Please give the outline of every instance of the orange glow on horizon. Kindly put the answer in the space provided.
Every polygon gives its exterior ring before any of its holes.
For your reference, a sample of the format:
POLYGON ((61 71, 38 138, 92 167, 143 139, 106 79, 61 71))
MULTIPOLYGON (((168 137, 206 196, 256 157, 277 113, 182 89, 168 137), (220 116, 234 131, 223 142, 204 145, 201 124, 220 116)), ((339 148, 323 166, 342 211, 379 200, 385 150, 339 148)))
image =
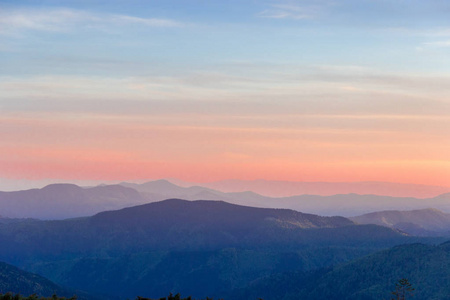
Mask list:
POLYGON ((176 162, 147 161, 143 162, 120 160, 108 160, 104 157, 100 160, 78 160, 70 162, 50 162, 46 161, 40 162, 10 162, 0 161, 0 168, 4 174, 9 174, 8 178, 25 179, 39 179, 54 178, 70 180, 103 180, 107 181, 118 180, 138 180, 168 178, 176 178, 190 182, 207 182, 231 179, 253 180, 258 179, 289 181, 320 182, 348 182, 377 181, 445 186, 449 186, 448 181, 449 176, 448 167, 444 168, 441 163, 435 162, 412 164, 408 162, 379 162, 375 167, 373 162, 350 163, 322 164, 314 163, 297 165, 284 163, 268 163, 264 164, 240 162, 236 163, 176 162))
POLYGON ((324 127, 274 128, 237 128, 204 126, 160 125, 143 122, 125 122, 114 119, 52 119, 17 117, 4 119, 0 132, 3 146, 0 150, 0 177, 38 179, 49 178, 81 180, 132 180, 172 178, 195 182, 208 182, 227 179, 265 179, 270 180, 338 182, 378 181, 450 186, 450 140, 442 140, 442 135, 435 135, 424 132, 411 133, 398 130, 389 131, 374 128, 370 130, 332 129, 324 127))

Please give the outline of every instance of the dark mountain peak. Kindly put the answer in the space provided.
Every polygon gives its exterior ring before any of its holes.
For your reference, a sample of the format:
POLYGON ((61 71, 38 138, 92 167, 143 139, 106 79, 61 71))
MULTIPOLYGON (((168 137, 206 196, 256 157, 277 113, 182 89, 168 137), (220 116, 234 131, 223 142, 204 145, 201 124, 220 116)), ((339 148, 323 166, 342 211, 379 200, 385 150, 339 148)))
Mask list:
POLYGON ((151 187, 150 186, 154 187, 163 188, 167 188, 180 187, 172 183, 167 180, 163 179, 161 179, 159 180, 151 181, 140 184, 143 186, 151 187))
POLYGON ((172 214, 181 213, 186 214, 195 213, 199 213, 203 210, 214 209, 218 211, 225 209, 223 208, 241 207, 245 206, 234 205, 223 201, 201 200, 192 201, 175 198, 172 198, 161 201, 149 203, 137 206, 129 207, 120 210, 100 213, 97 215, 115 213, 119 214, 123 212, 135 212, 137 216, 143 214, 158 212, 168 214, 172 214))
POLYGON ((55 184, 51 184, 46 186, 41 189, 43 191, 49 191, 53 192, 56 191, 60 192, 71 191, 78 191, 83 190, 82 188, 74 184, 62 183, 57 183, 55 184))
POLYGON ((50 184, 39 190, 38 194, 44 199, 48 199, 59 200, 64 199, 70 197, 74 197, 78 199, 81 199, 85 197, 85 190, 82 188, 74 184, 50 184))
POLYGON ((257 228, 269 223, 284 227, 287 225, 300 228, 320 228, 325 227, 330 228, 351 225, 355 224, 351 221, 342 217, 322 217, 315 215, 303 213, 287 209, 279 209, 257 208, 232 204, 222 201, 200 200, 194 201, 190 201, 178 199, 167 199, 167 200, 126 208, 119 210, 100 213, 93 217, 94 222, 112 222, 117 223, 121 220, 128 224, 145 224, 152 226, 159 224, 170 224, 170 226, 195 226, 199 225, 214 228, 233 228, 237 229, 252 228, 257 228))

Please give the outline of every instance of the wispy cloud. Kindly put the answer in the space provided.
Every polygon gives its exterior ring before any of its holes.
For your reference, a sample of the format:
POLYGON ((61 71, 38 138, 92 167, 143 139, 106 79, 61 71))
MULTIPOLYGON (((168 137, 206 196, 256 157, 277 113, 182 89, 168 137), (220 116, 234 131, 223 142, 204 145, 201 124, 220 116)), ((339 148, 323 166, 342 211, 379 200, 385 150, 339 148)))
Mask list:
POLYGON ((316 10, 309 7, 305 7, 294 5, 285 5, 280 4, 276 5, 272 5, 272 7, 263 11, 258 14, 259 17, 274 19, 294 19, 298 20, 303 19, 310 19, 314 18, 318 14, 316 10))
POLYGON ((100 77, 54 76, 23 78, 2 77, 0 85, 4 112, 37 111, 135 115, 179 114, 244 116, 265 115, 284 115, 296 112, 303 115, 315 115, 319 114, 334 115, 367 115, 444 116, 448 117, 449 107, 448 95, 450 78, 446 76, 420 76, 412 74, 387 73, 356 66, 306 66, 302 68, 270 65, 264 72, 261 68, 258 76, 255 70, 241 67, 237 71, 213 72, 209 70, 188 71, 173 75, 115 77, 107 78, 100 77))
POLYGON ((303 6, 284 4, 279 4, 275 5, 272 5, 270 8, 263 11, 258 14, 259 17, 269 18, 276 19, 298 19, 296 20, 305 19, 310 19, 315 18, 318 14, 319 8, 316 6, 303 6))
POLYGON ((84 12, 65 9, 58 9, 60 10, 44 11, 34 11, 30 10, 18 11, 4 11, 0 12, 0 32, 6 33, 18 30, 30 30, 53 31, 61 31, 67 26, 76 23, 91 21, 98 21, 95 17, 84 12))
POLYGON ((179 27, 184 25, 176 21, 170 19, 148 18, 143 18, 124 15, 113 15, 111 16, 110 17, 110 21, 118 23, 133 24, 138 24, 147 26, 158 27, 179 27))
POLYGON ((93 13, 88 11, 60 8, 61 9, 41 10, 34 10, 30 9, 22 10, 4 10, 0 12, 0 34, 16 35, 24 31, 30 30, 37 31, 62 32, 82 27, 97 28, 108 28, 112 26, 137 25, 148 27, 182 27, 184 24, 175 20, 163 18, 143 18, 134 16, 115 14, 109 14, 93 13))

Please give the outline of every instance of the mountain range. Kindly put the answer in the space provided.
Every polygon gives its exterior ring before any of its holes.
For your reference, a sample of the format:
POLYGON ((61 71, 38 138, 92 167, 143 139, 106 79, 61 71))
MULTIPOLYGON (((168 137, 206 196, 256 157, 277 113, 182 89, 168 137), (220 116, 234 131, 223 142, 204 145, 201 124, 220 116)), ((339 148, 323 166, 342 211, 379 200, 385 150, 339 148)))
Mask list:
POLYGON ((141 184, 125 183, 84 188, 70 184, 53 184, 40 189, 10 192, 0 192, 0 215, 7 218, 61 219, 79 217, 90 216, 103 211, 120 209, 126 207, 173 198, 177 198, 189 200, 220 200, 235 204, 265 208, 280 208, 291 209, 308 213, 329 216, 338 215, 350 217, 372 212, 386 210, 405 210, 424 209, 430 207, 450 212, 450 193, 427 199, 394 197, 388 196, 349 194, 343 194, 330 196, 306 195, 278 198, 267 197, 249 191, 224 193, 213 189, 198 186, 188 187, 181 187, 164 180, 159 180, 141 184))
POLYGON ((271 275, 286 272, 304 272, 341 264, 390 246, 421 241, 431 242, 436 240, 411 237, 395 230, 375 225, 358 225, 343 217, 322 217, 285 209, 271 209, 240 206, 219 201, 191 201, 172 199, 113 211, 103 212, 90 217, 54 221, 28 220, 0 224, 0 259, 41 275, 59 284, 97 295, 102 294, 102 299, 131 298, 140 295, 155 298, 164 296, 171 292, 204 298, 208 296, 221 297, 230 291, 245 288, 249 283, 271 275))
POLYGON ((190 201, 175 199, 162 201, 113 211, 102 212, 91 217, 70 219, 58 221, 44 221, 27 219, 22 222, 7 222, 0 225, 0 240, 9 246, 0 251, 0 258, 8 261, 24 255, 21 259, 25 257, 63 253, 100 253, 113 255, 117 249, 123 249, 122 253, 133 253, 138 250, 146 249, 159 250, 214 249, 239 246, 256 247, 263 245, 274 247, 281 247, 285 244, 294 245, 304 245, 314 243, 333 243, 354 244, 358 239, 365 240, 364 232, 368 234, 373 231, 378 231, 380 238, 391 239, 402 239, 402 234, 387 228, 371 225, 356 225, 351 221, 343 217, 324 217, 283 209, 269 209, 239 206, 220 201, 190 201), (345 235, 352 235, 352 240, 345 241, 345 235))
POLYGON ((0 192, 0 214, 5 218, 26 218, 49 219, 60 219, 93 215, 101 211, 116 209, 148 202, 140 193, 133 189, 118 185, 100 186, 88 188, 84 188, 71 184, 53 184, 40 189, 34 189, 21 191, 7 192, 0 192))
POLYGON ((235 192, 252 191, 259 194, 271 197, 285 197, 308 194, 310 195, 331 196, 337 194, 349 194, 354 193, 363 195, 366 194, 372 194, 384 196, 399 197, 432 198, 442 194, 450 192, 450 187, 446 186, 438 186, 418 184, 412 184, 385 182, 370 181, 364 182, 304 182, 288 181, 266 180, 239 180, 235 179, 201 183, 189 183, 174 179, 168 179, 172 182, 178 185, 187 187, 190 186, 201 186, 225 192, 235 192))

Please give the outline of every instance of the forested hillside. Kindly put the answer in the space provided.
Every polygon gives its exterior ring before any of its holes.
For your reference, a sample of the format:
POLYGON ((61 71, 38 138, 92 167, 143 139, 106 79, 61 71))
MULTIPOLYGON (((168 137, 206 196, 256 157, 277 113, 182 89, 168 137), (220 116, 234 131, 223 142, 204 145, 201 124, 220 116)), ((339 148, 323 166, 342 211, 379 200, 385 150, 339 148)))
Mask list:
POLYGON ((337 300, 367 300, 390 299, 391 293, 399 279, 407 278, 414 289, 414 300, 427 300, 431 299, 442 300, 449 299, 450 291, 449 281, 450 275, 450 242, 437 246, 419 244, 401 245, 388 250, 382 251, 337 267, 310 272, 290 272, 274 275, 252 283, 249 287, 234 292, 229 298, 237 300, 252 299, 260 297, 266 300, 326 299, 337 300))
MULTIPOLYGON (((60 286, 41 276, 24 271, 14 266, 1 262, 0 263, 0 299, 17 299, 15 298, 7 298, 12 295, 7 293, 11 292, 14 293, 19 293, 23 295, 28 295, 33 294, 50 297, 55 294, 68 297, 73 296, 75 292, 60 286)), ((83 294, 79 299, 93 299, 83 294)))
POLYGON ((322 217, 290 210, 244 207, 216 201, 187 201, 174 199, 120 210, 100 213, 92 217, 57 221, 46 221, 28 220, 24 222, 8 222, 0 225, 0 242, 4 245, 0 250, 0 258, 42 275, 60 284, 89 292, 93 294, 113 295, 126 298, 141 295, 160 298, 170 292, 178 292, 195 297, 220 297, 231 290, 244 287, 249 283, 273 274, 291 271, 307 271, 339 264, 390 246, 421 240, 395 231, 391 229, 374 225, 356 225, 344 217, 322 217))

